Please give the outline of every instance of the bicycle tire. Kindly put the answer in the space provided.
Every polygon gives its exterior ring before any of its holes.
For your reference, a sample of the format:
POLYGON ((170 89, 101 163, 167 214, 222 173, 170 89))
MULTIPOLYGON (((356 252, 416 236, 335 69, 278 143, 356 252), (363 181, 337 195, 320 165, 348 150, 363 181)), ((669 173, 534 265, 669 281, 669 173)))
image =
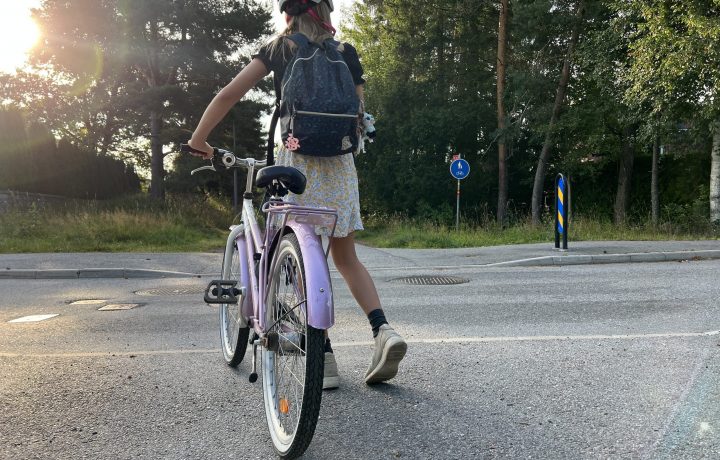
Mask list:
MULTIPOLYGON (((249 331, 249 327, 240 327, 239 324, 241 320, 242 312, 242 307, 246 296, 240 296, 237 304, 220 304, 219 313, 221 347, 225 361, 229 366, 234 367, 238 366, 244 358, 248 344, 249 331)), ((222 279, 231 280, 237 280, 242 286, 243 280, 247 280, 247 276, 242 276, 241 271, 245 265, 241 263, 240 256, 237 246, 234 243, 232 255, 228 262, 223 256, 222 279)))
POLYGON ((310 444, 315 431, 321 405, 324 364, 324 331, 307 325, 306 288, 302 254, 297 238, 293 233, 283 236, 277 247, 278 256, 276 265, 271 275, 266 317, 266 327, 275 324, 269 331, 278 333, 277 351, 262 348, 263 393, 266 416, 275 451, 282 458, 291 459, 302 455, 310 444), (304 369, 297 370, 301 361, 304 369), (303 378, 300 383, 300 374, 303 378))

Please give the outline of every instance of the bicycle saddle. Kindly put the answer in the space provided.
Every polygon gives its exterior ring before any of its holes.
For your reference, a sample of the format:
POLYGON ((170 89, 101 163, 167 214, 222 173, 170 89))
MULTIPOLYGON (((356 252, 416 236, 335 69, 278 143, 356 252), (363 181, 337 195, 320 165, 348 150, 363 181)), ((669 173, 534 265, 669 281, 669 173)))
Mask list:
POLYGON ((302 194, 306 186, 306 178, 304 174, 294 167, 280 166, 269 166, 259 170, 257 174, 255 183, 257 187, 267 187, 271 185, 273 181, 277 180, 281 185, 294 194, 302 194))

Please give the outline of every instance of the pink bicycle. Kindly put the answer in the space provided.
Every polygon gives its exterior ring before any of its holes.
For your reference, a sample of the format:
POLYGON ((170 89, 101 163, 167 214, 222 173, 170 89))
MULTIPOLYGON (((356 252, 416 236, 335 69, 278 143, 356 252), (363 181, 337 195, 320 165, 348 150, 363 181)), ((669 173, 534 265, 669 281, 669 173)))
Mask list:
MULTIPOLYGON (((266 166, 266 161, 239 158, 229 151, 215 149, 212 164, 192 171, 216 170, 215 164, 221 164, 226 168, 242 167, 247 169, 247 181, 243 201, 241 223, 231 227, 225 249, 220 280, 211 280, 205 292, 205 302, 219 305, 221 346, 224 358, 230 366, 237 366, 243 360, 248 344, 252 344, 252 367, 250 382, 257 381, 257 349, 261 351, 262 382, 266 417, 274 448, 282 458, 294 458, 301 455, 312 441, 321 405, 324 364, 324 332, 334 324, 333 292, 327 262, 328 253, 316 231, 316 227, 326 227, 332 236, 338 219, 334 209, 305 207, 286 203, 282 199, 289 192, 301 194, 305 187, 305 177, 298 169, 282 166, 266 166), (259 225, 252 199, 253 178, 256 167, 258 171, 254 185, 266 189, 270 197, 261 209, 265 216, 265 229, 259 225)), ((182 146, 181 151, 192 152, 190 146, 182 146)))

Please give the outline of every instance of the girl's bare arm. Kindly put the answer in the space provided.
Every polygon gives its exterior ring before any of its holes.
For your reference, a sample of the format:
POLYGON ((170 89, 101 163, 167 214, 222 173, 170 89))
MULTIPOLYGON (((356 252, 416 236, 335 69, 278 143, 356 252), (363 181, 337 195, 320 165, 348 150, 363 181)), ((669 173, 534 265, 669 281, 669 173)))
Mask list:
POLYGON ((215 96, 206 109, 188 144, 194 149, 208 153, 205 158, 211 157, 212 153, 212 147, 205 141, 210 133, 227 114, 233 106, 243 98, 245 94, 257 84, 260 80, 266 76, 269 72, 264 63, 259 59, 255 58, 226 86, 215 96))

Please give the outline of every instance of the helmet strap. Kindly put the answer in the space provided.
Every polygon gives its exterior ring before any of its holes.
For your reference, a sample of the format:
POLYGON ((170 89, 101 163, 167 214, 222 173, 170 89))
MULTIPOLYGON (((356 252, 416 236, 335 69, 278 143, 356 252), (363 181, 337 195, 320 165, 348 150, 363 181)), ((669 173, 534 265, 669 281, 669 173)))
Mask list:
POLYGON ((330 23, 325 21, 319 16, 314 7, 312 7, 307 10, 308 14, 326 30, 334 36, 336 33, 336 29, 330 23))

